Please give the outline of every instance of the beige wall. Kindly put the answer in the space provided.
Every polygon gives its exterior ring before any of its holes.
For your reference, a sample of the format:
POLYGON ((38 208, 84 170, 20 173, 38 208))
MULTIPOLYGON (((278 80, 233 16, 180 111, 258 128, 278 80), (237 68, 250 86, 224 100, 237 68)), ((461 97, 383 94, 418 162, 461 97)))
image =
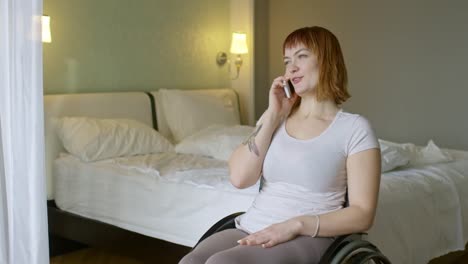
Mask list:
POLYGON ((362 114, 370 119, 379 137, 384 139, 402 142, 411 142, 422 145, 432 138, 440 146, 468 150, 468 73, 468 17, 466 13, 468 2, 462 1, 390 1, 384 2, 362 1, 338 1, 294 0, 288 1, 273 0, 259 2, 255 10, 256 19, 260 17, 267 21, 256 22, 255 31, 268 30, 267 40, 262 42, 257 39, 255 46, 257 50, 261 49, 268 50, 268 57, 262 61, 256 60, 256 117, 268 106, 266 98, 271 79, 283 73, 281 46, 283 39, 294 29, 305 26, 320 25, 329 29, 337 35, 341 42, 347 64, 350 83, 349 87, 352 97, 344 106, 345 110, 362 114), (268 69, 267 77, 260 69, 268 69))
POLYGON ((270 35, 269 30, 270 32, 269 4, 269 0, 255 0, 254 13, 254 47, 255 51, 254 58, 255 62, 254 71, 255 72, 254 79, 255 87, 254 91, 255 97, 255 118, 257 121, 266 109, 268 105, 268 90, 269 90, 272 78, 270 78, 270 40, 269 42, 270 35))
POLYGON ((221 50, 228 51, 230 43, 230 1, 208 0, 187 1, 183 0, 140 0, 136 1, 122 0, 82 0, 76 1, 44 0, 44 13, 51 16, 52 43, 44 45, 44 93, 98 92, 108 91, 151 90, 157 88, 208 88, 231 87, 227 69, 218 67, 215 61, 216 53, 221 50))

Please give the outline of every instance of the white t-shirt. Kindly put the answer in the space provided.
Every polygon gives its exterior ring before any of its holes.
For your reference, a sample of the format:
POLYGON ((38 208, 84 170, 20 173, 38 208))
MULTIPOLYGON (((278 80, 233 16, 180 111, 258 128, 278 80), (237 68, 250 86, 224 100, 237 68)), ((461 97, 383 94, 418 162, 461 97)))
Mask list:
POLYGON ((236 219, 236 227, 251 233, 261 230, 272 224, 284 221, 297 216, 321 214, 343 208, 345 200, 347 182, 346 163, 347 157, 358 152, 373 148, 379 148, 379 143, 367 119, 357 114, 346 113, 340 110, 331 123, 320 135, 311 139, 302 140, 291 137, 286 130, 284 121, 279 127, 274 134, 263 164, 263 184, 260 192, 247 212, 236 219))

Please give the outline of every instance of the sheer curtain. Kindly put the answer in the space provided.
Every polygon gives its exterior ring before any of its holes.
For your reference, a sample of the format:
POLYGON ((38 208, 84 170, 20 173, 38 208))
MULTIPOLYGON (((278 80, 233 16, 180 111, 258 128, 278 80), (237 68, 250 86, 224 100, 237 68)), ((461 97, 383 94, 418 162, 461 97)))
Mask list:
POLYGON ((43 100, 42 75, 42 45, 40 37, 40 19, 42 12, 42 0, 0 0, 0 132, 0 263, 17 264, 44 264, 49 263, 48 246, 46 204, 46 193, 44 165, 43 100))

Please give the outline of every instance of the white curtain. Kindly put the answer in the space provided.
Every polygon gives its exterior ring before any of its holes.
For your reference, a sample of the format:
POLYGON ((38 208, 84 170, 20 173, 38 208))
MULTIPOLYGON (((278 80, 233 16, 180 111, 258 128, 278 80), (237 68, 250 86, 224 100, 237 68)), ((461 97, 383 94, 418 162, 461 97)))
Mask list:
POLYGON ((42 0, 0 0, 0 155, 0 264, 44 264, 49 263, 48 244, 46 194, 44 163, 43 100, 42 75, 42 47, 40 29, 40 18, 42 14, 42 0))

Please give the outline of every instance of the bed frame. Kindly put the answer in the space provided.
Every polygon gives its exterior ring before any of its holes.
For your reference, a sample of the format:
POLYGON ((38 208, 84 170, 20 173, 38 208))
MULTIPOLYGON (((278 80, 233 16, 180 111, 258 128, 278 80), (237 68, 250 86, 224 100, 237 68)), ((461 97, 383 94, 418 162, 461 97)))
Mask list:
POLYGON ((91 247, 99 248, 122 254, 144 262, 155 263, 164 256, 165 262, 170 263, 176 263, 186 254, 190 251, 190 248, 133 232, 105 223, 64 211, 58 208, 52 199, 48 203, 48 219, 50 254, 51 257, 63 254, 72 251, 90 246, 91 247))

